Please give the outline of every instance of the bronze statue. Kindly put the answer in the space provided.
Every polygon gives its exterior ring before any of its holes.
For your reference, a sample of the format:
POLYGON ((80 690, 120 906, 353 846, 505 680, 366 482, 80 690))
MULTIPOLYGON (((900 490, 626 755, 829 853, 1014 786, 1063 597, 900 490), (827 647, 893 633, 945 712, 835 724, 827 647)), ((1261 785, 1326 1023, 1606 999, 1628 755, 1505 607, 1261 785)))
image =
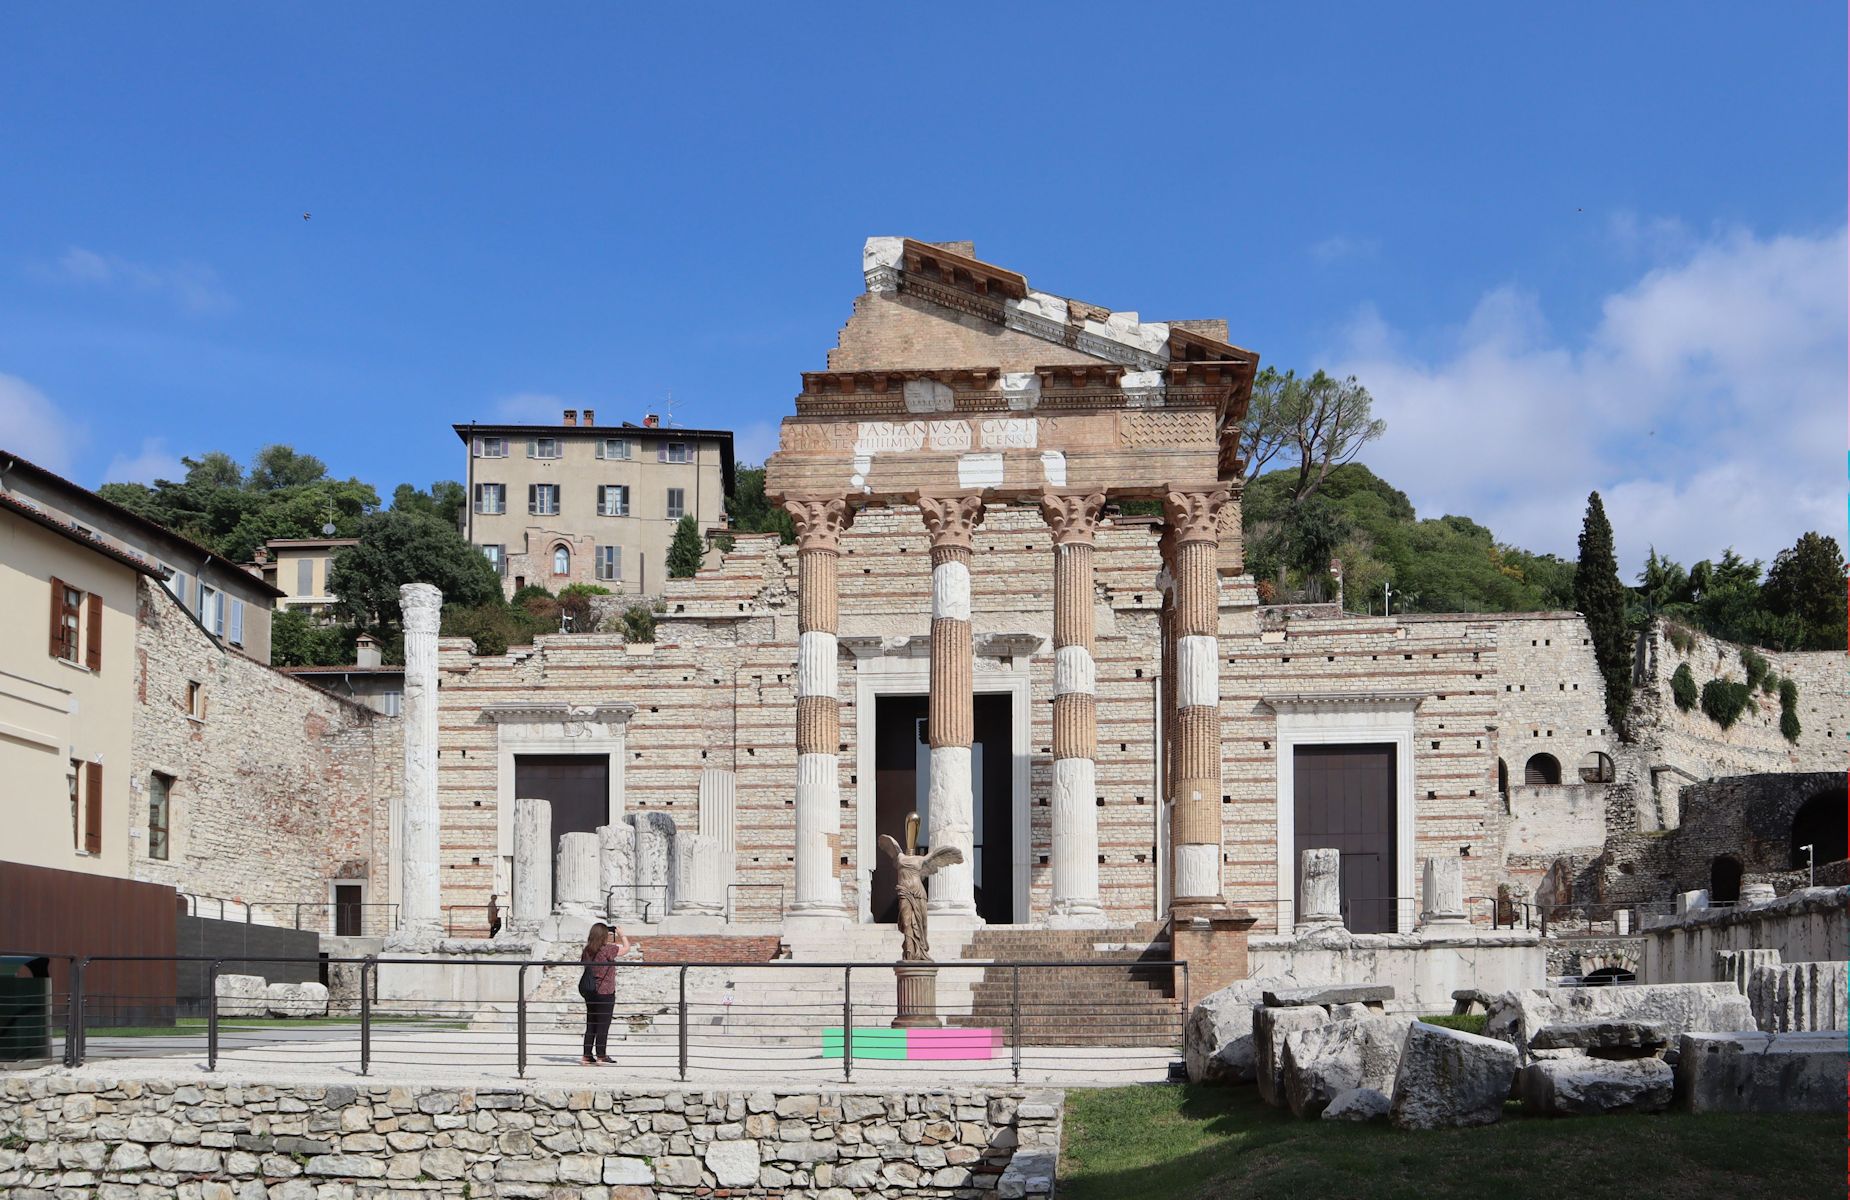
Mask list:
POLYGON ((909 813, 905 823, 906 847, 904 851, 893 837, 882 833, 878 840, 881 850, 894 860, 898 875, 897 890, 899 904, 898 923, 903 937, 902 960, 909 962, 930 961, 927 934, 927 895, 924 880, 944 867, 963 863, 963 852, 955 847, 941 847, 924 856, 917 853, 918 813, 909 813))

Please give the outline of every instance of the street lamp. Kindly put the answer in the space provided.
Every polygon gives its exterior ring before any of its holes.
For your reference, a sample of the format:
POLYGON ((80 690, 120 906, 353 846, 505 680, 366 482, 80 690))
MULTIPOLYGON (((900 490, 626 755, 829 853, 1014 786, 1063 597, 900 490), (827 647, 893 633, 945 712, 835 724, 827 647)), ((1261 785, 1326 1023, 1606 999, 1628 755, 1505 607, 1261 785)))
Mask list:
POLYGON ((1805 844, 1799 847, 1807 852, 1808 886, 1815 886, 1815 867, 1814 844, 1805 844))

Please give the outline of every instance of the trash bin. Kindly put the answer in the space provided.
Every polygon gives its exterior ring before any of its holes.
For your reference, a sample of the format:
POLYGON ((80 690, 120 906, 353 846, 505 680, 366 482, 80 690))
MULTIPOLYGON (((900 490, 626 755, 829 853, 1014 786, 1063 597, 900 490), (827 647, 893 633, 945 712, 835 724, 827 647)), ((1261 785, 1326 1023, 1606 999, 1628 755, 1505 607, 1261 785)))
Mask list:
POLYGON ((0 956, 0 1062, 52 1058, 50 961, 47 957, 0 956))

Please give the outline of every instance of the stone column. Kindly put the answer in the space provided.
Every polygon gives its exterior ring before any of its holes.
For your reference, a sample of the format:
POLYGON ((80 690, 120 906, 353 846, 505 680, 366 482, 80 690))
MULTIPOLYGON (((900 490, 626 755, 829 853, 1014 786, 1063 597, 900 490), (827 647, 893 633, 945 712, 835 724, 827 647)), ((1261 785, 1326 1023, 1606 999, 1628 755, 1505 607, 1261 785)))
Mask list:
POLYGON ((1462 862, 1458 856, 1443 855, 1426 858, 1423 866, 1421 928, 1467 924, 1469 919, 1465 910, 1462 862))
POLYGON ((620 820, 597 828, 600 841, 599 901, 612 921, 617 922, 633 919, 639 912, 636 893, 636 827, 628 821, 620 820))
POLYGON ((795 894, 789 912, 798 918, 847 919, 838 869, 841 830, 838 751, 840 736, 838 685, 838 564, 841 534, 852 522, 853 510, 845 499, 785 501, 784 508, 794 517, 798 548, 799 629, 796 698, 795 894))
POLYGON ((552 844, 550 803, 544 799, 516 798, 513 825, 513 864, 508 931, 513 934, 533 934, 552 911, 552 844))
POLYGON ((635 873, 634 903, 637 911, 647 914, 651 923, 658 922, 672 910, 675 902, 673 860, 674 843, 678 830, 673 818, 663 812, 637 812, 626 815, 625 820, 635 831, 635 873))
POLYGON ((1301 933, 1342 923, 1340 887, 1340 851, 1334 848, 1306 849, 1302 854, 1302 878, 1295 932, 1301 933))
POLYGON ((603 919, 602 907, 597 896, 600 876, 598 835, 586 831, 563 834, 559 839, 556 872, 558 911, 560 916, 592 921, 603 919))
POLYGON ((1171 831, 1174 889, 1171 908, 1177 918, 1223 908, 1221 876, 1221 748, 1219 702, 1218 625, 1219 621, 1218 514, 1229 493, 1217 492, 1169 492, 1164 505, 1170 551, 1173 599, 1170 631, 1173 650, 1175 724, 1171 732, 1173 805, 1171 831))
POLYGON ((1055 575, 1054 606, 1055 690, 1053 702, 1051 829, 1052 891, 1050 923, 1066 927, 1100 926, 1105 922, 1099 889, 1096 789, 1096 667, 1093 655, 1095 627, 1094 597, 1094 536, 1103 493, 1076 496, 1043 496, 1041 510, 1053 534, 1055 575))
POLYGON ((398 934, 400 941, 411 942, 437 939, 444 936, 440 892, 440 819, 437 794, 438 696, 437 649, 442 593, 432 585, 414 582, 400 587, 405 656, 402 720, 403 768, 399 855, 401 883, 398 934))
POLYGON ((963 863, 941 869, 929 879, 928 911, 949 917, 976 920, 974 897, 972 760, 973 728, 973 668, 970 567, 973 529, 983 520, 984 508, 980 494, 945 498, 919 496, 916 501, 931 537, 932 609, 928 711, 930 758, 928 842, 931 849, 952 845, 963 851, 963 863))

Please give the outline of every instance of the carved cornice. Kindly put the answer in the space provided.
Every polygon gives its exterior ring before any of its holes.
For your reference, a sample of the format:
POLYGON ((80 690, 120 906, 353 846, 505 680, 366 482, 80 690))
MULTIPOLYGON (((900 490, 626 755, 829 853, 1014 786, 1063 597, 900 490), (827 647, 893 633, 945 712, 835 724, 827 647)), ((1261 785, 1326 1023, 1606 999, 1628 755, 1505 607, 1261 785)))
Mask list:
POLYGON ((1427 697, 1427 693, 1411 691, 1383 691, 1362 693, 1319 693, 1264 696, 1261 702, 1277 712, 1404 711, 1416 709, 1427 697))
POLYGON ((839 553, 840 536, 853 523, 854 509, 845 498, 825 499, 796 499, 784 501, 782 507, 793 517, 799 552, 816 552, 839 553))
POLYGON ((1166 527, 1171 533, 1170 541, 1174 546, 1193 542, 1218 542, 1218 513, 1231 495, 1226 489, 1209 492, 1167 492, 1163 502, 1166 527))
POLYGON ((1039 506, 1044 519, 1053 533, 1054 545, 1089 544, 1093 542, 1101 509, 1105 498, 1101 491, 1082 495, 1043 495, 1039 506))
POLYGON ((983 522, 984 502, 980 495, 941 497, 918 495, 913 498, 930 533, 932 549, 950 548, 971 549, 974 529, 983 522))
MULTIPOLYGON (((839 646, 858 659, 902 658, 929 659, 931 638, 929 633, 893 635, 845 635, 839 638, 839 646)), ((1005 632, 974 633, 972 640, 972 654, 977 659, 1028 658, 1046 649, 1049 641, 1044 635, 1032 632, 1011 631, 1005 632)))
POLYGON ((613 702, 586 704, 574 704, 539 701, 512 701, 485 706, 481 712, 485 720, 498 725, 546 723, 576 723, 619 724, 626 723, 638 708, 632 703, 613 702))

